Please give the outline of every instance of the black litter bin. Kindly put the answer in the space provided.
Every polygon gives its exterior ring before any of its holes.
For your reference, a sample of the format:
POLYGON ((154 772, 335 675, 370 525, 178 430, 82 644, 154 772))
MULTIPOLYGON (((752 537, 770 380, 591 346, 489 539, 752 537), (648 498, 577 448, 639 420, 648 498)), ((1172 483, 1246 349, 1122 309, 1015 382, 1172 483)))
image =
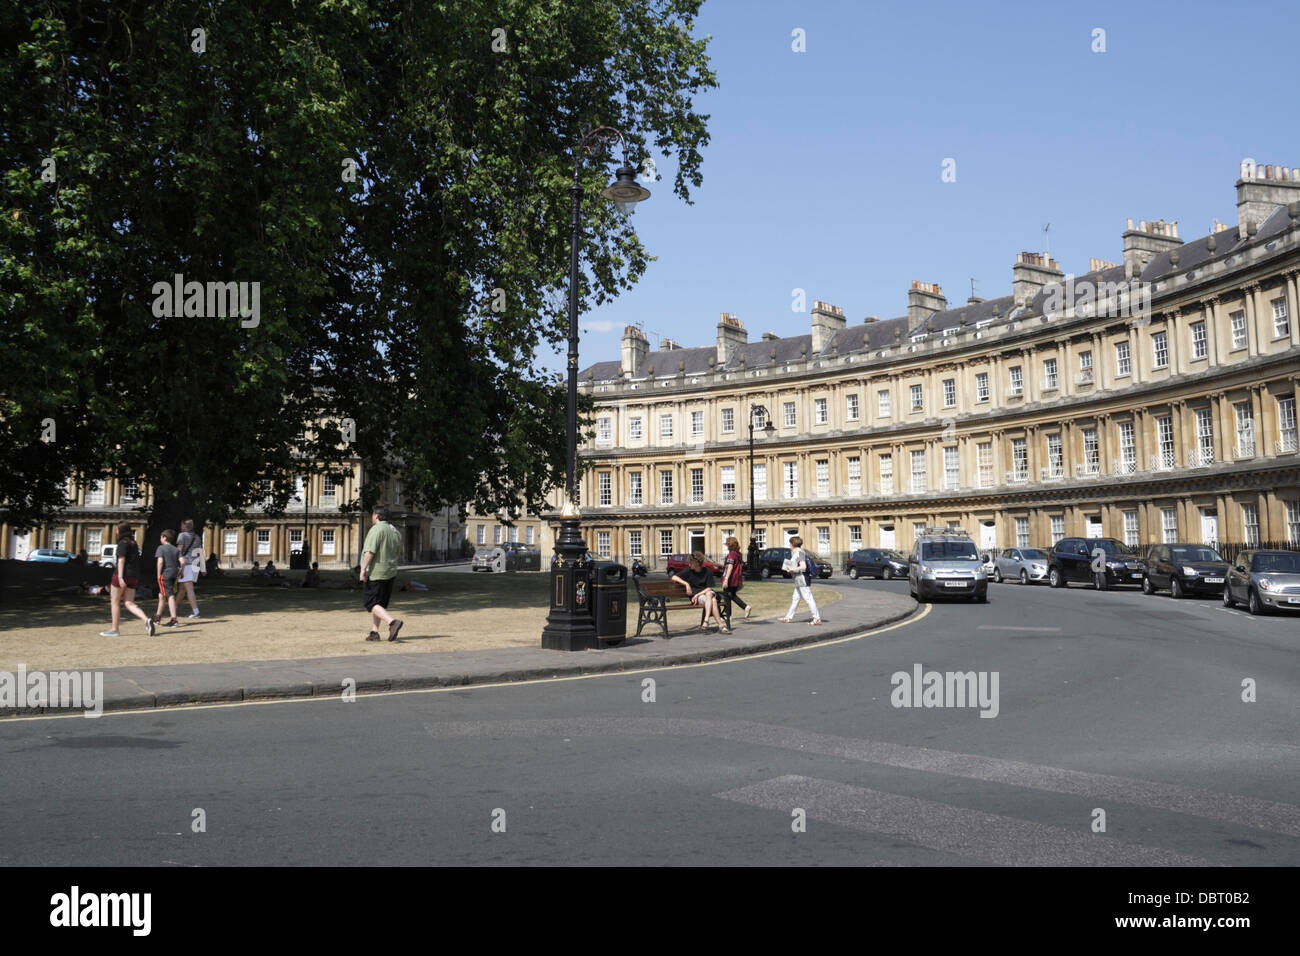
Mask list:
POLYGON ((627 636, 627 567, 617 562, 600 562, 595 565, 593 586, 594 592, 594 624, 597 637, 602 643, 612 645, 622 642, 627 636))
POLYGON ((307 570, 309 566, 308 555, 301 550, 294 550, 290 552, 289 561, 289 570, 307 570))

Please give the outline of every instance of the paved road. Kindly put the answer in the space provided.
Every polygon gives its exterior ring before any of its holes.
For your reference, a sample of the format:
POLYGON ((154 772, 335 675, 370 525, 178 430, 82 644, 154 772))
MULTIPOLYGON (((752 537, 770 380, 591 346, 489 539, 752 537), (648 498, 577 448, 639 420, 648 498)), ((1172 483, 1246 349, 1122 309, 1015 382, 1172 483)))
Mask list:
MULTIPOLYGON (((923 617, 867 638, 697 667, 555 682, 359 698, 355 703, 323 700, 0 723, 0 864, 777 864, 1295 865, 1300 862, 1300 621, 1223 611, 1216 602, 994 585, 989 605, 933 605, 923 617), (996 717, 980 717, 981 707, 894 707, 892 674, 926 671, 997 673, 996 717), (1254 680, 1256 703, 1242 702, 1242 682, 1254 680), (200 808, 207 832, 191 829, 200 808)), ((906 590, 905 583, 834 580, 829 586, 906 590)))

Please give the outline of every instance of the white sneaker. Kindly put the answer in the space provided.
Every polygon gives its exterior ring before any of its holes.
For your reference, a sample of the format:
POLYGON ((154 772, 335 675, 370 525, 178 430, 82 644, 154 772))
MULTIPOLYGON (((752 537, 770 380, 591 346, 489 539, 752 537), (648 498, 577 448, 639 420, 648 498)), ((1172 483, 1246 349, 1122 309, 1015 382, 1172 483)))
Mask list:
POLYGON ((110 629, 99 633, 101 637, 116 637, 120 636, 120 632, 116 629, 110 629))
POLYGON ((199 618, 200 614, 198 609, 194 609, 188 616, 188 618, 199 618))
POLYGON ((752 605, 750 605, 745 607, 744 615, 745 619, 749 619, 752 609, 752 605))

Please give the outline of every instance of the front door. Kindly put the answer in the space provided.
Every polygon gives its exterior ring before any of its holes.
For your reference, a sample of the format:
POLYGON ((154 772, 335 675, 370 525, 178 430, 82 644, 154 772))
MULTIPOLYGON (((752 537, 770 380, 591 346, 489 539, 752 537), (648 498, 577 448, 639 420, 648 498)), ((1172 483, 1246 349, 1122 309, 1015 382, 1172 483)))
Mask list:
POLYGON ((20 535, 16 533, 11 533, 10 554, 13 560, 26 560, 31 550, 31 532, 20 535))
POLYGON ((995 549, 997 541, 996 528, 996 522, 993 520, 983 520, 980 525, 980 546, 981 550, 991 551, 995 549))
POLYGON ((1100 515, 1088 515, 1086 519, 1086 536, 1090 539, 1102 538, 1102 520, 1100 515))
POLYGON ((895 528, 893 524, 880 526, 879 530, 880 542, 880 548, 887 550, 896 550, 895 528))
POLYGON ((1201 508, 1201 515, 1202 535, 1201 539, 1202 543, 1217 549, 1219 545, 1218 534, 1217 508, 1201 508))
POLYGON ((784 546, 788 548, 791 547, 790 543, 790 539, 795 536, 798 536, 799 532, 797 528, 788 528, 784 530, 784 546))
POLYGON ((705 533, 703 529, 690 529, 688 532, 688 553, 703 552, 705 547, 705 533))

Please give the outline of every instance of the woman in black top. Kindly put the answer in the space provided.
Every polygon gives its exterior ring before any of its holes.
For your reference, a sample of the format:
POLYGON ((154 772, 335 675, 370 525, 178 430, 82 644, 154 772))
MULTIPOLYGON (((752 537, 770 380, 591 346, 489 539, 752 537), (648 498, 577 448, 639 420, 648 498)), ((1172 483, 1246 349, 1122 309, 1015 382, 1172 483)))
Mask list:
POLYGON ((741 554, 739 540, 732 535, 725 540, 728 552, 724 561, 723 580, 723 589, 733 604, 743 608, 747 619, 750 615, 750 606, 739 596, 738 591, 743 585, 744 560, 741 554))
POLYGON ((128 611, 145 622, 147 635, 154 636, 154 621, 134 603, 135 592, 138 585, 141 572, 141 555, 130 524, 124 523, 119 526, 116 552, 117 569, 110 582, 111 611, 112 625, 110 630, 99 632, 102 637, 119 637, 120 610, 123 603, 128 611))
POLYGON ((685 586, 692 603, 702 608, 705 616, 700 629, 707 629, 707 622, 710 615, 714 618, 721 633, 730 634, 731 630, 725 626, 719 614, 717 598, 713 588, 714 580, 711 571, 703 567, 704 555, 696 551, 689 560, 687 569, 673 576, 672 580, 685 586))

